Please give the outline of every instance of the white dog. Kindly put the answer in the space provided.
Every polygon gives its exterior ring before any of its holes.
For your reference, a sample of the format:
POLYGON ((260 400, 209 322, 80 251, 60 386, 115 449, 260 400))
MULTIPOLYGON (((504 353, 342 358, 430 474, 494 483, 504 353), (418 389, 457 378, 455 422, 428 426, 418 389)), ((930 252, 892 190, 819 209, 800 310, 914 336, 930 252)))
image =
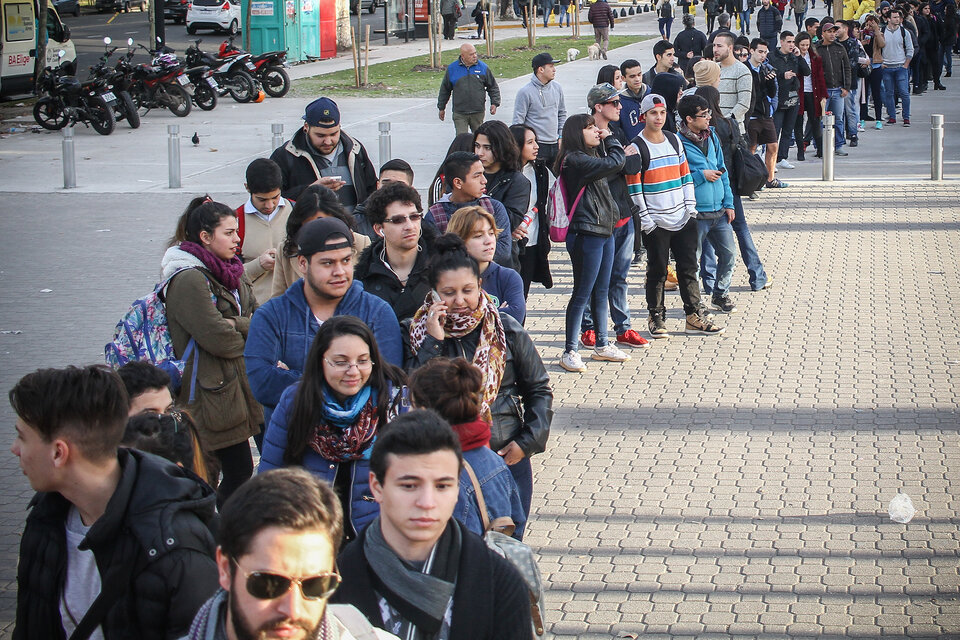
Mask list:
POLYGON ((580 52, 575 48, 569 48, 567 51, 567 61, 570 62, 575 61, 580 52))
POLYGON ((601 52, 600 45, 595 43, 588 47, 589 60, 599 60, 601 52))

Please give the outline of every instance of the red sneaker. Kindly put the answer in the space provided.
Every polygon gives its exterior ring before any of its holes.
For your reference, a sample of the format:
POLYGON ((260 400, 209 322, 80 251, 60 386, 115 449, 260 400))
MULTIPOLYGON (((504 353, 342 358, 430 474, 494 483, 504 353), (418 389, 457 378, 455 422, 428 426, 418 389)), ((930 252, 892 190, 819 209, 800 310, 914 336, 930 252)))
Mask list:
POLYGON ((641 336, 634 330, 630 329, 621 334, 617 335, 616 342, 621 344, 625 344, 634 347, 644 348, 649 347, 649 342, 641 336))
POLYGON ((581 336, 580 340, 583 345, 587 347, 596 347, 596 335, 594 330, 586 330, 581 336))

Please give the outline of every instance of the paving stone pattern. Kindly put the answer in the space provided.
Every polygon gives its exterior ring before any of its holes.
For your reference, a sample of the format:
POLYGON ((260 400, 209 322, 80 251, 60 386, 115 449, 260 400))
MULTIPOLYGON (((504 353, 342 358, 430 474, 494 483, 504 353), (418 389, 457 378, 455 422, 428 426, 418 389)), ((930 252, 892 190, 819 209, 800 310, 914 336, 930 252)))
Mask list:
MULTIPOLYGON (((556 415, 548 452, 535 458, 535 501, 527 541, 540 553, 552 633, 558 638, 901 637, 960 637, 960 449, 957 376, 960 372, 960 330, 957 323, 960 184, 875 185, 804 183, 747 205, 748 219, 774 287, 766 292, 748 292, 745 270, 738 264, 731 293, 740 309, 728 318, 717 315, 728 331, 723 337, 683 337, 680 297, 668 293, 668 321, 677 333, 638 351, 626 365, 591 362, 583 375, 565 373, 555 364, 562 348, 563 312, 572 282, 565 253, 559 246, 552 254, 557 286, 549 291, 534 287, 527 324, 549 368, 556 391, 556 415), (910 495, 919 512, 907 526, 890 522, 885 507, 900 490, 910 495)), ((97 361, 119 315, 156 280, 163 243, 186 199, 183 195, 120 196, 12 195, 32 215, 27 225, 6 213, 0 238, 0 331, 23 330, 23 334, 0 334, 0 383, 5 390, 32 368, 97 361)), ((14 617, 16 557, 29 489, 11 456, 0 474, 6 488, 0 499, 0 637, 9 635, 14 617)), ((645 330, 642 272, 634 268, 631 289, 634 329, 645 330)), ((0 404, 3 447, 12 442, 12 412, 6 402, 0 404)), ((241 194, 213 195, 231 203, 242 201, 241 194)))

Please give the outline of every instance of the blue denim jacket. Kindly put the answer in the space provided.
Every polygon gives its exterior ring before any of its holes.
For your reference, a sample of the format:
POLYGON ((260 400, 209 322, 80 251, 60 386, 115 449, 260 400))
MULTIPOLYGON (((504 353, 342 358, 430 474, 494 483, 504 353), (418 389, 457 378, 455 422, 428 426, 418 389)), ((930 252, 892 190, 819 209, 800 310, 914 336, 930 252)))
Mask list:
MULTIPOLYGON (((469 463, 477 477, 486 503, 488 514, 491 520, 506 516, 511 518, 516 526, 513 537, 521 541, 526 521, 526 517, 521 502, 518 488, 508 467, 500 456, 488 447, 484 446, 463 452, 464 460, 469 463)), ((462 470, 459 480, 459 495, 453 516, 472 532, 482 536, 484 531, 473 484, 466 470, 462 470)))

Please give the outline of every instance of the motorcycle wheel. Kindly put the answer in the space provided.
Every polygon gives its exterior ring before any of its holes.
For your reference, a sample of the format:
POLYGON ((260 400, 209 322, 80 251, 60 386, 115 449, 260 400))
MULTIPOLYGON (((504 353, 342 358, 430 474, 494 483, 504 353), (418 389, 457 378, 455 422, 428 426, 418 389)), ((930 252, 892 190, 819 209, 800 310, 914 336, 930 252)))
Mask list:
POLYGON ((42 127, 49 130, 59 130, 65 127, 68 123, 69 119, 59 100, 49 96, 38 99, 33 108, 33 114, 36 122, 42 127))
POLYGON ((213 110, 217 106, 218 100, 217 94, 202 78, 196 86, 193 98, 193 100, 200 109, 207 111, 213 110))
POLYGON ((88 122, 97 133, 101 135, 109 135, 115 130, 115 119, 113 111, 109 105, 99 96, 89 96, 84 99, 85 109, 87 113, 88 122))
POLYGON ((255 96, 255 87, 253 79, 250 74, 243 70, 237 70, 228 74, 226 78, 228 85, 228 91, 233 99, 240 103, 250 102, 255 96))
POLYGON ((286 95, 290 88, 290 79, 287 73, 282 67, 276 66, 267 67, 261 78, 262 85, 264 90, 269 96, 278 98, 286 95))
POLYGON ((141 123, 138 109, 129 93, 125 91, 119 91, 117 95, 119 101, 120 109, 124 115, 131 129, 135 129, 139 128, 141 123))
POLYGON ((179 84, 165 83, 157 87, 157 99, 177 117, 185 117, 190 113, 192 106, 192 101, 190 95, 179 84))

